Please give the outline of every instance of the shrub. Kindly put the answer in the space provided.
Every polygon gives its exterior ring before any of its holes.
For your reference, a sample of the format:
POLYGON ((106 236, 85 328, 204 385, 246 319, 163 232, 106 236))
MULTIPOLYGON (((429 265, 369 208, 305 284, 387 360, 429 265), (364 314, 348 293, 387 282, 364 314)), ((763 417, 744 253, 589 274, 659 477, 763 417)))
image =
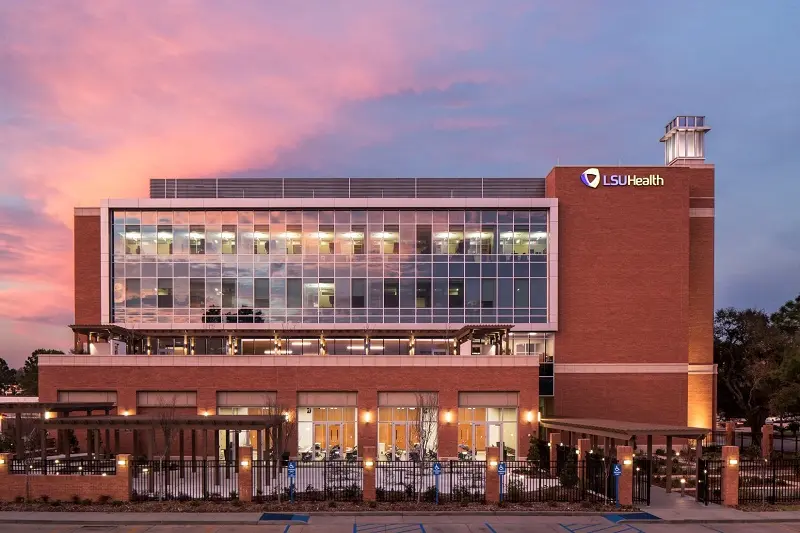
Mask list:
POLYGON ((16 504, 17 503, 23 503, 25 502, 25 498, 22 496, 16 496, 14 500, 16 504))
POLYGON ((385 501, 386 494, 385 489, 381 488, 376 488, 376 501, 385 501))
POLYGON ((328 507, 332 508, 336 507, 337 503, 336 501, 332 500, 328 502, 328 507))
POLYGON ((536 462, 540 461, 541 457, 538 440, 533 433, 529 437, 529 448, 528 453, 526 458, 528 462, 536 462))
POLYGON ((191 497, 187 494, 183 492, 180 492, 177 497, 177 501, 183 502, 190 501, 191 497))
POLYGON ((49 499, 50 499, 48 495, 41 495, 40 498, 41 502, 46 503, 48 503, 49 499))
POLYGON ((229 494, 230 499, 236 501, 234 500, 238 500, 238 493, 236 490, 232 490, 229 494))
POLYGON ((88 498, 84 499, 81 502, 82 505, 87 506, 92 504, 92 500, 88 498))
POLYGON ((119 500, 112 500, 114 501, 110 502, 112 506, 118 507, 124 505, 124 502, 119 500))
POLYGON ((361 499, 361 490, 358 485, 354 483, 344 489, 344 496, 347 500, 352 501, 357 501, 361 499))
POLYGON ((509 481, 507 488, 506 494, 504 494, 504 501, 515 503, 519 502, 523 500, 523 489, 522 484, 519 480, 509 481))
POLYGON ((189 503, 190 506, 196 507, 200 505, 200 501, 196 500, 191 500, 189 503))
POLYGON ((436 490, 435 486, 430 486, 423 492, 422 497, 422 501, 429 502, 436 502, 436 490))
POLYGON ((81 497, 78 495, 73 495, 72 498, 72 502, 75 504, 80 504, 81 502, 81 497))
POLYGON ((575 458, 574 454, 569 454, 562 470, 559 474, 559 483, 565 488, 569 489, 573 488, 578 484, 579 480, 575 458))
POLYGON ((60 507, 62 504, 60 500, 55 500, 50 502, 50 506, 53 507, 60 507))
POLYGON ((369 505, 370 508, 377 508, 377 501, 369 501, 368 505, 369 505))
POLYGON ((103 504, 108 504, 112 499, 112 497, 108 495, 100 495, 98 499, 98 503, 103 504))

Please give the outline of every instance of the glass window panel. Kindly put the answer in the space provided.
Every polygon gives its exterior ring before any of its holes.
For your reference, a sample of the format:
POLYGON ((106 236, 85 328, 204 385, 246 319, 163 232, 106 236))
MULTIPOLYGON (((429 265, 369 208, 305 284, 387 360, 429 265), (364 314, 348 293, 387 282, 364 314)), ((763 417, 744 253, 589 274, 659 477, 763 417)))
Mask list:
POLYGON ((416 291, 415 280, 412 278, 400 278, 400 304, 401 308, 413 308, 417 306, 416 299, 416 291))
POLYGON ((513 280, 509 278, 500 278, 498 281, 498 300, 500 308, 509 308, 513 307, 514 297, 513 284, 513 280))
POLYGON ((482 255, 489 255, 495 253, 495 242, 496 232, 494 226, 482 226, 480 236, 480 250, 482 255))
POLYGON ((484 279, 481 280, 482 285, 481 294, 481 307, 486 308, 492 308, 496 307, 496 280, 492 279, 484 279))
POLYGON ((448 291, 448 304, 450 308, 463 308, 465 299, 464 288, 464 279, 451 279, 449 280, 448 291))
POLYGON ((173 234, 172 253, 184 255, 190 253, 189 226, 173 226, 173 234))
POLYGON ((259 308, 268 308, 270 304, 270 288, 269 279, 265 278, 256 278, 254 281, 254 307, 259 308))
POLYGON ((157 307, 157 278, 141 278, 141 287, 142 307, 154 309, 157 307))
POLYGON ((384 279, 384 308, 399 308, 400 296, 399 279, 384 279))
POLYGON ((371 278, 369 281, 369 287, 368 306, 371 308, 383 308, 383 279, 379 279, 371 278))
POLYGON ((286 290, 286 279, 274 279, 270 281, 270 307, 274 309, 284 309, 287 307, 286 290))
POLYGON ((173 308, 173 279, 158 279, 157 294, 157 300, 158 308, 173 308))
POLYGON ((189 238, 190 254, 205 254, 205 243, 206 235, 204 226, 194 225, 189 227, 189 238))
POLYGON ((518 278, 513 280, 514 284, 514 308, 529 308, 529 283, 528 279, 522 279, 518 278))
POLYGON ((471 308, 477 308, 481 307, 481 298, 480 294, 481 290, 481 280, 477 278, 468 278, 466 281, 465 293, 466 307, 471 308))
POLYGON ((318 246, 319 254, 324 255, 329 255, 334 254, 335 248, 334 238, 335 234, 333 225, 320 225, 318 235, 319 244, 318 246))
POLYGON ((286 280, 287 298, 287 307, 291 309, 302 308, 303 302, 303 284, 301 279, 294 278, 286 280))
POLYGON ((137 308, 141 306, 141 294, 140 290, 141 284, 139 279, 133 279, 129 278, 125 280, 125 306, 131 308, 137 308))
POLYGON ((352 279, 352 285, 351 298, 353 308, 364 308, 366 303, 366 279, 352 279))
POLYGON ((336 278, 334 283, 335 285, 334 289, 336 298, 335 299, 335 308, 350 308, 350 285, 351 281, 348 276, 343 278, 336 278))
POLYGON ((288 225, 284 235, 286 246, 286 253, 292 255, 301 255, 303 251, 302 238, 302 225, 288 225))
POLYGON ((465 250, 464 231, 464 226, 456 225, 451 225, 448 234, 448 253, 451 255, 459 255, 464 254, 465 250))
POLYGON ((253 294, 253 278, 238 278, 238 308, 250 308, 254 307, 253 294))
POLYGON ((210 255, 221 253, 222 228, 220 224, 216 226, 206 226, 206 247, 205 254, 210 255))
MULTIPOLYGON (((210 307, 220 308, 222 304, 222 282, 218 279, 210 280, 206 280, 206 285, 205 302, 206 308, 212 308, 210 307)), ((236 281, 234 280, 226 280, 229 281, 236 281)))
POLYGON ((429 279, 416 279, 416 308, 432 308, 432 281, 429 279))
POLYGON ((237 227, 234 225, 223 225, 221 233, 221 254, 236 254, 236 249, 237 227))
POLYGON ((325 309, 333 308, 335 300, 334 297, 335 292, 334 280, 329 278, 320 279, 319 284, 319 307, 325 309))
POLYGON ((205 280, 201 278, 192 278, 190 281, 190 306, 193 308, 205 308, 205 280))
POLYGON ((188 308, 190 303, 189 286, 189 279, 184 277, 185 278, 176 278, 173 282, 173 307, 178 308, 188 308))
POLYGON ((435 278, 433 281, 433 306, 440 309, 448 307, 448 280, 445 278, 435 278))
POLYGON ((531 297, 530 302, 530 307, 535 308, 545 308, 547 305, 547 278, 535 278, 530 280, 531 297))
POLYGON ((127 225, 125 228, 125 253, 133 255, 137 255, 141 253, 141 226, 135 225, 127 225))
POLYGON ((432 226, 428 225, 419 225, 416 227, 417 239, 417 246, 416 248, 417 254, 432 254, 433 242, 432 226))
POLYGON ((547 235, 546 231, 540 230, 535 230, 530 233, 530 254, 546 254, 547 248, 547 235))

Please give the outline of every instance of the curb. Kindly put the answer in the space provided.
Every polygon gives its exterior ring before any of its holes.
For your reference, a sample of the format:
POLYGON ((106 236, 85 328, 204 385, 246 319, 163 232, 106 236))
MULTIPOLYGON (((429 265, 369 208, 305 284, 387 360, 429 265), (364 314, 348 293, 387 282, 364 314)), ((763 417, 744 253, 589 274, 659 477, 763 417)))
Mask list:
POLYGON ((780 523, 800 523, 800 518, 756 518, 752 519, 670 519, 648 520, 621 520, 617 523, 638 524, 757 524, 780 523))

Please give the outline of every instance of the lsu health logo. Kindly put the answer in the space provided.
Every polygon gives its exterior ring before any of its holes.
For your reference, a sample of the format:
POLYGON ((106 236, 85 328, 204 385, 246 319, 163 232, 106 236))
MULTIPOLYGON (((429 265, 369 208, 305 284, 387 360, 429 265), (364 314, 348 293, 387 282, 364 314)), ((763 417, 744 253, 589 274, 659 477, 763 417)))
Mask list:
POLYGON ((638 187, 655 186, 664 186, 664 180, 658 175, 639 176, 635 175, 601 175, 597 168, 588 168, 581 174, 580 178, 583 184, 591 188, 596 188, 602 183, 603 186, 611 187, 632 186, 638 187))

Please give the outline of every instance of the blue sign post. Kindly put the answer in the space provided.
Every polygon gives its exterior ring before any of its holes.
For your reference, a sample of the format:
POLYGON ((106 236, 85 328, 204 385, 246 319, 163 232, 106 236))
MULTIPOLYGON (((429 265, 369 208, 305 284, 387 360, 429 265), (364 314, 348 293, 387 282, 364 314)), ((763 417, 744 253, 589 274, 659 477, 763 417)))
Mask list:
POLYGON ((438 506, 439 500, 439 477, 441 474, 441 465, 439 462, 435 462, 432 469, 433 470, 433 474, 435 478, 435 502, 438 506))
POLYGON ((501 461, 498 465, 498 473, 500 484, 500 490, 499 499, 501 503, 503 500, 503 480, 506 473, 506 463, 501 461))
POLYGON ((619 479, 622 474, 622 466, 618 463, 614 463, 612 473, 615 479, 615 496, 617 507, 620 507, 619 494, 619 479))
POLYGON ((290 499, 291 503, 294 503, 294 493, 295 481, 297 470, 297 466, 296 461, 290 461, 288 464, 288 476, 290 483, 290 499))

